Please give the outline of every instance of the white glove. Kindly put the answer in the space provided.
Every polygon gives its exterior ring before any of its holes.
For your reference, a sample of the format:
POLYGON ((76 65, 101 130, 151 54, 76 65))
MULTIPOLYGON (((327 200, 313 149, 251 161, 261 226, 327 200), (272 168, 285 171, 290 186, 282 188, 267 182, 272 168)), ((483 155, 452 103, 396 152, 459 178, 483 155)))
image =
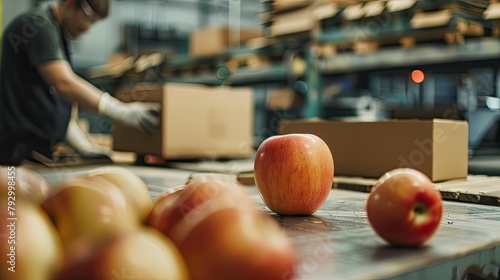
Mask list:
POLYGON ((98 106, 98 112, 120 122, 126 125, 139 128, 144 132, 152 132, 155 128, 159 126, 160 120, 160 113, 161 105, 158 103, 152 103, 138 102, 124 103, 104 92, 101 96, 98 106))
POLYGON ((71 119, 68 125, 65 141, 77 152, 81 155, 85 157, 92 157, 107 156, 109 157, 112 151, 109 147, 102 146, 91 143, 88 139, 85 133, 83 132, 74 119, 71 119))

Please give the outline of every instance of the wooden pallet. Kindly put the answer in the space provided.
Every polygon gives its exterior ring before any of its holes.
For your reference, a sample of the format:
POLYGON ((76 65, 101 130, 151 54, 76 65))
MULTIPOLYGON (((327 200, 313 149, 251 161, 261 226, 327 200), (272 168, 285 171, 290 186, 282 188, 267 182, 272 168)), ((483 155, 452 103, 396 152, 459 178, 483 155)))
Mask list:
MULTIPOLYGON (((441 182, 436 183, 436 187, 440 190, 444 200, 465 202, 488 205, 500 206, 500 177, 493 176, 471 175, 466 179, 460 179, 441 182)), ((377 180, 375 179, 345 177, 337 176, 334 181, 333 188, 342 189, 365 192, 369 192, 377 180)))
POLYGON ((348 53, 357 53, 359 54, 370 53, 386 47, 396 47, 409 48, 419 44, 426 43, 463 44, 467 38, 485 36, 484 27, 482 23, 473 21, 458 17, 449 11, 441 11, 437 12, 417 14, 408 25, 406 28, 388 27, 395 30, 400 29, 399 32, 387 32, 372 36, 363 33, 362 29, 351 27, 351 31, 348 29, 338 31, 347 33, 358 34, 346 38, 345 40, 340 39, 335 42, 328 42, 318 43, 317 48, 317 53, 318 57, 330 57, 337 54, 348 53))
POLYGON ((412 47, 420 43, 433 42, 441 42, 449 44, 463 44, 466 37, 479 37, 484 35, 484 29, 482 24, 463 20, 459 20, 455 28, 445 28, 425 31, 418 34, 417 33, 410 35, 404 35, 399 37, 387 38, 380 40, 376 40, 361 42, 353 42, 351 47, 355 53, 365 53, 375 51, 382 47, 397 45, 404 48, 412 47))
POLYGON ((239 68, 253 68, 268 67, 271 63, 269 58, 261 55, 253 54, 245 54, 243 55, 237 55, 232 57, 227 60, 226 64, 227 70, 228 68, 231 72, 239 68))

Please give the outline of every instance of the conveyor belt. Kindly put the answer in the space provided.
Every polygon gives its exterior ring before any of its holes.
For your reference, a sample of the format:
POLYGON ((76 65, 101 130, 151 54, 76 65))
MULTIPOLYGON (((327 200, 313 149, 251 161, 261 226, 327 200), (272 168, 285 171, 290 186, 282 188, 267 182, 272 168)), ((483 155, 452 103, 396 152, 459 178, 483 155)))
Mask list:
MULTIPOLYGON (((330 196, 321 209, 312 216, 277 216, 265 207, 254 186, 248 186, 262 211, 274 217, 291 239, 296 248, 299 261, 299 280, 312 279, 316 280, 327 279, 472 279, 465 276, 472 272, 483 279, 498 279, 500 268, 500 207, 448 201, 444 201, 444 216, 437 234, 423 247, 415 249, 406 249, 390 247, 377 237, 368 224, 364 207, 367 193, 336 189, 332 189, 330 196)), ((184 183, 192 172, 160 168, 124 166, 140 176, 147 184, 154 198, 165 189, 184 183)), ((96 166, 37 170, 52 184, 85 171, 96 166)))

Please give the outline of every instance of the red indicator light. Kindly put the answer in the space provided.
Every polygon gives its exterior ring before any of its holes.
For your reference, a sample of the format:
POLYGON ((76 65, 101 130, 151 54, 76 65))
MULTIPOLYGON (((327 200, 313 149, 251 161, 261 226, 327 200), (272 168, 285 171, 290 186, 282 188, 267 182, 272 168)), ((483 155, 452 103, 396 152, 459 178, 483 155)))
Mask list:
POLYGON ((411 77, 412 81, 418 84, 423 82, 425 77, 424 73, 420 70, 414 70, 413 72, 412 70, 411 77))

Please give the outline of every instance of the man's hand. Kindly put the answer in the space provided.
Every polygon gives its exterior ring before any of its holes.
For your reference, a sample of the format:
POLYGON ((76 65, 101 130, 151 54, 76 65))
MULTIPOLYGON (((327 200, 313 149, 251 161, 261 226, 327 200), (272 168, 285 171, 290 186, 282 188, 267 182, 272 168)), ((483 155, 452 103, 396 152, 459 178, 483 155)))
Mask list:
POLYGON ((74 119, 71 119, 69 123, 65 139, 66 142, 77 152, 84 157, 98 157, 105 156, 109 157, 112 151, 111 149, 107 147, 94 144, 89 141, 86 135, 80 128, 74 119))
POLYGON ((104 92, 101 96, 98 107, 100 113, 110 117, 115 120, 119 121, 126 125, 139 128, 144 132, 150 133, 160 125, 160 113, 161 105, 157 103, 134 102, 128 103, 124 103, 104 92))

